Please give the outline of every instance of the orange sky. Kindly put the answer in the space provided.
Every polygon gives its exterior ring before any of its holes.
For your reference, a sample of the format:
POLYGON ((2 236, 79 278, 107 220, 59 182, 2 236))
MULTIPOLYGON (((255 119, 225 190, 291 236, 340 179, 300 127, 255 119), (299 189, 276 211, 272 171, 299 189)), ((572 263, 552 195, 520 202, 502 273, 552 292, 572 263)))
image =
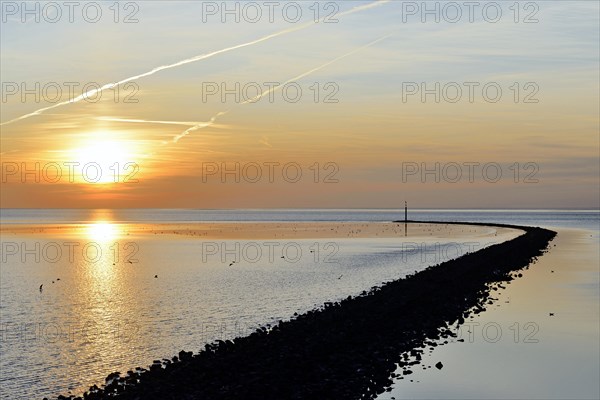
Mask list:
POLYGON ((142 2, 137 24, 123 25, 110 21, 92 24, 81 21, 53 24, 9 20, 2 24, 2 122, 0 134, 2 173, 1 207, 6 208, 31 207, 104 208, 138 207, 205 208, 397 207, 405 200, 422 208, 599 208, 599 149, 598 4, 593 2, 541 2, 536 24, 515 23, 510 15, 493 24, 484 20, 432 23, 410 20, 403 24, 400 1, 366 7, 370 2, 340 3, 337 24, 311 23, 310 14, 296 24, 276 18, 273 23, 222 23, 218 19, 201 25, 193 16, 202 11, 187 1, 169 9, 159 3, 142 2), (87 90, 120 80, 121 84, 93 94, 99 101, 80 100, 64 103, 87 90), (68 81, 77 84, 72 97, 66 91, 68 81), (497 87, 503 92, 496 102, 489 101, 497 87), (59 101, 53 98, 57 86, 64 91, 59 101), (255 102, 244 102, 261 93, 265 95, 255 102))

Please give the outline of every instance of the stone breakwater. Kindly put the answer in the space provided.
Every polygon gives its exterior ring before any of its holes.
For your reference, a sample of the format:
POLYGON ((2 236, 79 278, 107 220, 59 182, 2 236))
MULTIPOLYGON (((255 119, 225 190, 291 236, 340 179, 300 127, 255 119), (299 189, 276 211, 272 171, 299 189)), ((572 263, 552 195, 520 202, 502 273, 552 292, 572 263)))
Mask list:
POLYGON ((102 387, 93 386, 81 396, 58 396, 58 399, 273 399, 371 399, 390 388, 394 378, 407 378, 421 361, 423 353, 457 335, 450 327, 464 322, 470 315, 482 312, 495 300, 494 295, 543 254, 556 233, 542 228, 494 224, 456 223, 466 225, 481 225, 522 229, 525 233, 518 237, 431 267, 402 279, 383 284, 357 296, 326 304, 322 307, 273 326, 266 326, 245 337, 208 344, 198 353, 182 351, 170 360, 157 360, 148 368, 140 368, 124 373, 111 373, 102 387), (403 369, 401 374, 396 373, 398 365, 403 369))

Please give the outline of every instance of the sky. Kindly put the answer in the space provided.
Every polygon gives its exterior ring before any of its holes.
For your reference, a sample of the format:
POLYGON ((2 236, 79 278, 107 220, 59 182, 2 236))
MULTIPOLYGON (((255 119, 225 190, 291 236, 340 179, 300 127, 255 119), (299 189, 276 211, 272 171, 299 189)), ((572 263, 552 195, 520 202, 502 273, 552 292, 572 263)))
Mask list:
POLYGON ((63 2, 33 3, 2 2, 0 154, 2 165, 1 208, 398 208, 407 201, 415 208, 469 208, 598 209, 600 204, 599 3, 595 1, 480 2, 472 10, 460 2, 420 2, 383 1, 291 2, 137 2, 82 2, 71 12, 63 2))

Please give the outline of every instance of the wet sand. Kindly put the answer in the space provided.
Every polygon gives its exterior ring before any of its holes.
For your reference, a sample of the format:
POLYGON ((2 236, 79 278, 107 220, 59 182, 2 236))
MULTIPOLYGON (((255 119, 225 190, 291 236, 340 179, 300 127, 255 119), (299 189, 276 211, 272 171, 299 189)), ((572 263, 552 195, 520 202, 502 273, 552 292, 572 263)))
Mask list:
POLYGON ((153 234, 158 235, 173 235, 194 237, 208 239, 319 239, 342 238, 408 238, 412 241, 438 239, 479 239, 492 238, 496 241, 508 240, 524 233, 518 229, 503 227, 450 224, 438 224, 411 222, 407 224, 406 237, 404 223, 379 222, 366 222, 362 223, 354 222, 341 223, 327 222, 212 222, 206 223, 133 224, 129 223, 107 223, 44 225, 14 224, 0 224, 0 233, 7 235, 11 234, 28 235, 62 235, 93 236, 95 227, 100 224, 109 226, 115 232, 111 233, 117 237, 153 234))
POLYGON ((543 253, 554 232, 538 228, 525 228, 526 233, 510 240, 435 266, 410 276, 337 303, 326 303, 324 308, 307 313, 273 327, 265 327, 246 337, 210 345, 198 354, 183 351, 171 360, 157 360, 148 371, 142 369, 124 374, 112 374, 107 378, 105 390, 92 389, 87 398, 94 399, 108 398, 107 392, 121 392, 119 398, 246 398, 250 399, 315 398, 325 399, 354 398, 373 398, 391 388, 392 378, 399 376, 394 372, 397 365, 401 366, 401 376, 410 376, 419 367, 427 352, 432 352, 440 341, 447 342, 456 334, 451 331, 453 324, 463 324, 470 315, 478 315, 497 302, 497 291, 504 289, 522 270, 543 253))

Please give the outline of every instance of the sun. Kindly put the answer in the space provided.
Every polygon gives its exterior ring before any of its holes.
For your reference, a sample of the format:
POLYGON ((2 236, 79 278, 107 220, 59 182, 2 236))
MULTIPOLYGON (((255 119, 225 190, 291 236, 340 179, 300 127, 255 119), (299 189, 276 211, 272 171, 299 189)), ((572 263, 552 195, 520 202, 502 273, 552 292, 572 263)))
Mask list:
POLYGON ((85 143, 82 147, 72 150, 74 160, 77 164, 78 176, 80 182, 94 184, 103 184, 123 182, 131 171, 135 164, 135 154, 128 141, 108 140, 94 140, 85 143))

